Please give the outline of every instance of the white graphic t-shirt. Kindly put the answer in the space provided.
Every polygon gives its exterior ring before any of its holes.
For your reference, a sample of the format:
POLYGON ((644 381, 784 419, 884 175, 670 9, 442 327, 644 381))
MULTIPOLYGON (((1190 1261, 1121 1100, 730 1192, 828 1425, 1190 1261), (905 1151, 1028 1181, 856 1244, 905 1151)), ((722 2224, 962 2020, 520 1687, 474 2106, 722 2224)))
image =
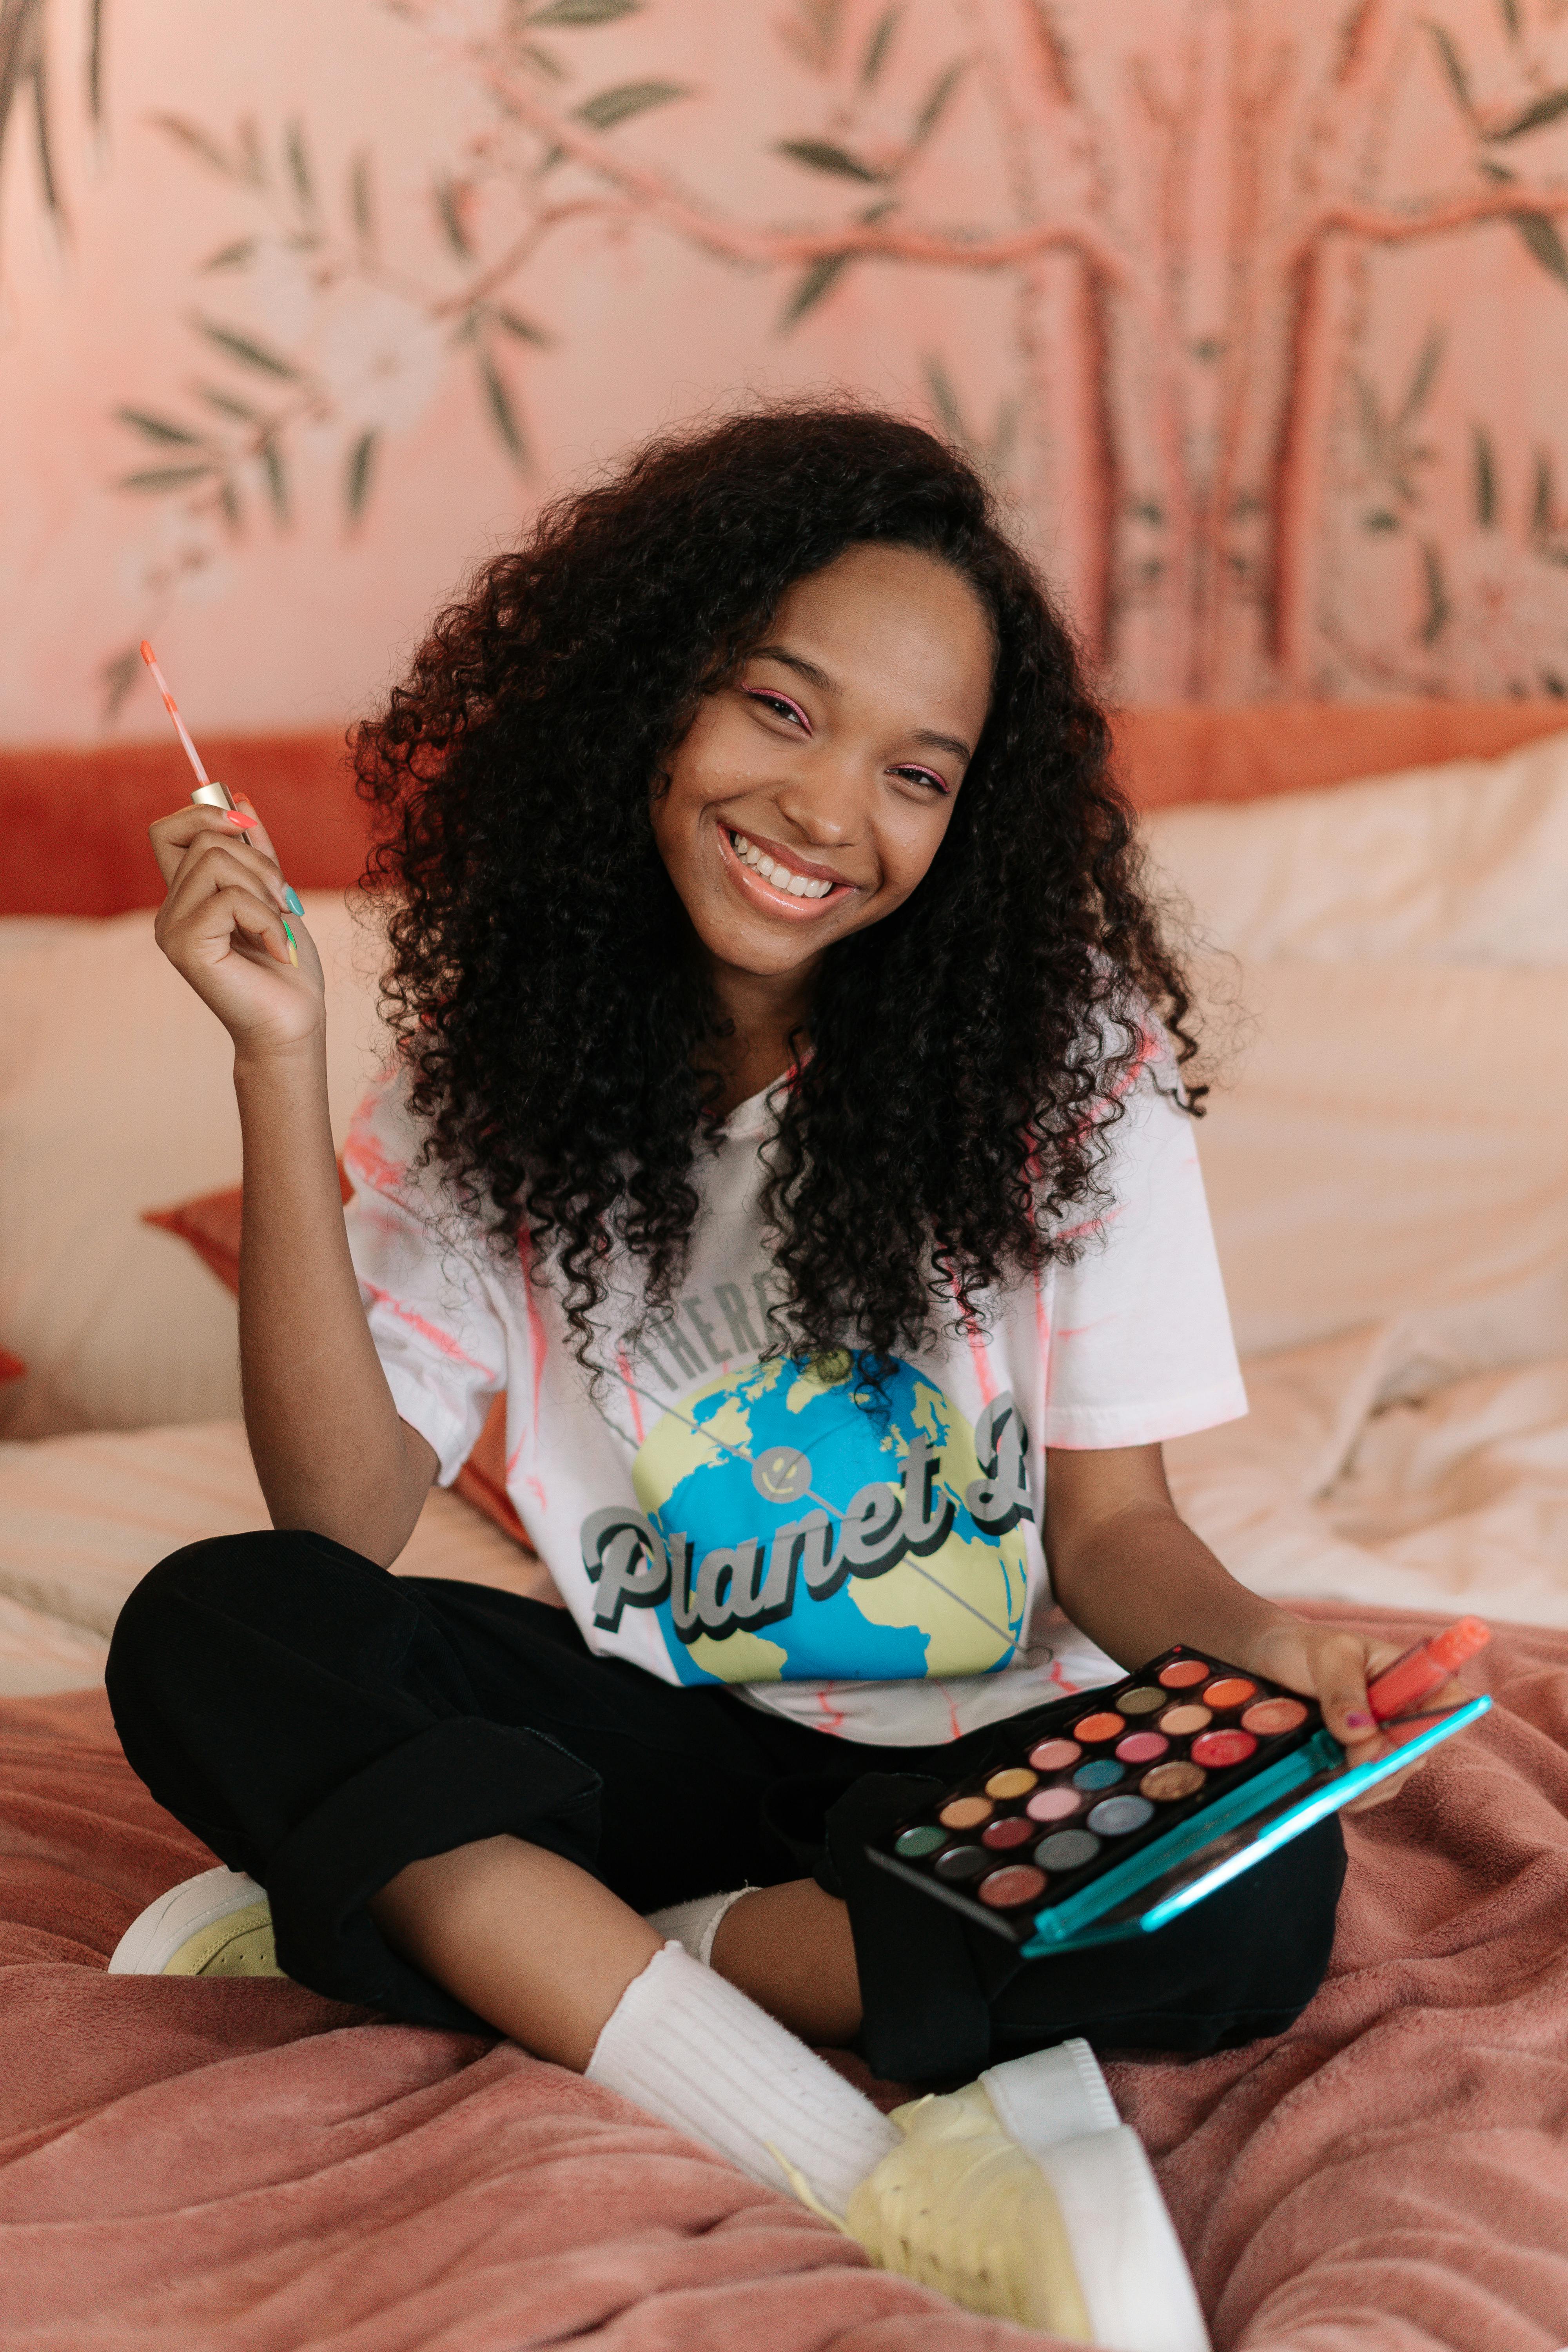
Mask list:
POLYGON ((437 1451, 442 1484, 453 1479, 505 1389, 507 1492, 590 1647, 677 1684, 735 1685, 746 1699, 822 1730, 882 1745, 937 1743, 1121 1671, 1052 1611, 1041 1539, 1046 1448, 1113 1448, 1175 1437, 1246 1413, 1190 1119, 1177 1105, 1173 1065, 1160 1053, 1127 1082, 1101 1181, 1110 1194, 1076 1264, 1054 1266, 987 1302, 985 1329, 928 1346, 871 1381, 853 1342, 812 1360, 763 1356, 772 1271, 756 1203, 772 1112, 767 1093, 742 1105, 693 1171, 702 1203, 678 1300, 638 1336, 637 1267, 627 1261, 595 1318, 602 1375, 595 1393, 555 1295, 461 1221, 435 1169, 417 1168, 421 1137, 395 1079, 361 1108, 344 1158, 356 1191, 345 1214, 363 1299, 398 1412, 437 1451))

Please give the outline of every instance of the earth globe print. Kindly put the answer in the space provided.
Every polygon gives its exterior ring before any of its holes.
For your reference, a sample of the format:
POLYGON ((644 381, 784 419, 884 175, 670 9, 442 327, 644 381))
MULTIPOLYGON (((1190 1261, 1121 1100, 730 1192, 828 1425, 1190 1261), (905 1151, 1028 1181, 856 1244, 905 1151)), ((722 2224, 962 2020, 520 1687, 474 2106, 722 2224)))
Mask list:
POLYGON ((844 1349, 810 1359, 775 1359, 722 1373, 659 1420, 637 1454, 632 1477, 640 1506, 694 1580, 703 1559, 728 1547, 759 1544, 764 1560, 776 1536, 814 1515, 827 1519, 837 1555, 845 1511, 868 1485, 903 1496, 906 1464, 929 1465, 928 1513, 952 1518, 943 1541, 921 1555, 910 1551, 889 1569, 828 1576, 834 1590, 815 1592, 797 1572, 789 1612, 754 1634, 734 1627, 682 1639, 668 1598, 656 1611, 676 1673, 687 1683, 812 1679, 894 1680, 994 1672, 1011 1661, 1021 1637, 1028 1578, 1022 1532, 983 1533, 964 1503, 965 1487, 981 1475, 972 1426, 938 1385, 902 1360, 889 1360, 879 1381, 868 1380, 862 1359, 844 1349))

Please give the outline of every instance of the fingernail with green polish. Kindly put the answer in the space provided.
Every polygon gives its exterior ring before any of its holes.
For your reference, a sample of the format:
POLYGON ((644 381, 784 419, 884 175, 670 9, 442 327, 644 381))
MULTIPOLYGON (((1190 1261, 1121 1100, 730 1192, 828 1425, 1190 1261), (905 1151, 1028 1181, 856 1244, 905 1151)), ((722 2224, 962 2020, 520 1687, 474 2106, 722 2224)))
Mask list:
POLYGON ((292 887, 285 884, 285 906, 289 912, 302 919, 305 910, 299 896, 292 887))

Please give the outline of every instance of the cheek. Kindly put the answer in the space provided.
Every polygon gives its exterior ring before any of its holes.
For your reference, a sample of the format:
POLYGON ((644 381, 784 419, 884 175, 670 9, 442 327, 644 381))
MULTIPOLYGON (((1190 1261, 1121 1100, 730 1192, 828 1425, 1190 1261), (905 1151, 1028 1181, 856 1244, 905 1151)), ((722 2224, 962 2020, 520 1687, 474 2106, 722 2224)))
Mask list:
POLYGON ((718 702, 704 707, 676 754, 677 783, 693 817, 709 804, 748 789, 762 771, 763 758, 756 728, 731 705, 718 702))
POLYGON ((887 887, 900 899, 909 896, 921 882, 938 856, 951 819, 952 804, 949 799, 923 807, 911 807, 883 825, 881 839, 881 861, 887 887))
POLYGON ((710 794, 705 788, 703 746, 699 733, 700 720, 663 762, 661 784, 650 794, 650 818, 656 840, 668 866, 681 856, 683 846, 689 844, 696 823, 710 794))

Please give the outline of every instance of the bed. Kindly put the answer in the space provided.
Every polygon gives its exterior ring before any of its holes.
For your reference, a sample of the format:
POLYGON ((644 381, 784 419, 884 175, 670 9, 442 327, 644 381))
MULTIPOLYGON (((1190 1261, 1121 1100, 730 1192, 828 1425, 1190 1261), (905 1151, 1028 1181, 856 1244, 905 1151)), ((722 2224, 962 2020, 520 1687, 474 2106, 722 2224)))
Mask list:
MULTIPOLYGON (((1254 1410, 1248 1420, 1168 1449, 1183 1508, 1247 1582, 1289 1602, 1409 1633, 1469 1608, 1493 1621, 1495 1716, 1352 1837, 1353 1867, 1331 1982, 1291 2035, 1194 2065, 1113 2064, 1112 2088, 1153 2153, 1219 2346, 1279 2352, 1556 2352, 1568 2342, 1568 1095, 1559 1069, 1568 1019, 1568 739, 1552 709, 1423 706, 1393 712, 1135 714, 1121 736, 1154 869, 1194 946, 1215 1092, 1199 1141, 1254 1410)), ((223 1039, 152 948, 129 803, 168 790, 157 762, 99 799, 75 883, 28 882, 0 922, 9 1023, 0 1050, 0 1349, 21 1369, 0 1387, 0 2310, 6 2347, 392 2346, 458 2351, 582 2338, 630 2347, 757 2341, 870 2352, 1045 2340, 959 2315, 936 2296, 873 2273, 824 2227, 602 2093, 514 2051, 359 2019, 287 1985, 109 1980, 102 1963, 136 1908, 208 1858, 138 1787, 117 1752, 100 1684, 116 1611, 147 1565, 195 1536, 266 1524, 238 1421, 231 1297, 179 1233, 143 1219, 233 1186, 239 1159, 223 1039)), ((376 1055, 373 931, 342 900, 353 832, 326 747, 279 752, 310 921, 332 975, 332 1112, 338 1132, 376 1055)), ((454 1492, 432 1495, 399 1571, 476 1578, 548 1596, 539 1564, 489 1510, 454 1492)), ((9 782, 52 871, 68 872, 52 794, 65 772, 35 760, 9 782)))

